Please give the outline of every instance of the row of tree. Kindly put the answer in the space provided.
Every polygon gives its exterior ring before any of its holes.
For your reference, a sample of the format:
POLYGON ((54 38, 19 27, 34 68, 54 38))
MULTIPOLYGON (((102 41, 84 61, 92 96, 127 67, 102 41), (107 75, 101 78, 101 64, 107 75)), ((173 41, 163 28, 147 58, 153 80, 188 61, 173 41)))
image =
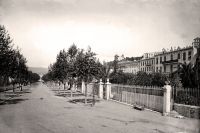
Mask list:
MULTIPOLYGON (((94 79, 98 79, 102 77, 103 77, 102 74, 103 66, 95 56, 97 55, 93 52, 92 52, 90 47, 85 51, 84 49, 80 49, 74 44, 70 46, 66 52, 65 49, 61 50, 57 56, 56 60, 57 61, 52 64, 50 64, 49 69, 47 74, 43 75, 42 79, 45 81, 51 81, 58 82, 60 85, 61 83, 64 85, 64 89, 66 89, 66 84, 67 84, 71 87, 67 88, 72 90, 72 86, 73 84, 77 84, 78 81, 84 81, 86 87, 85 92, 87 98, 87 84, 94 79)), ((87 102, 86 99, 85 102, 87 102)))
POLYGON ((14 45, 10 36, 8 32, 5 28, 4 26, 0 25, 0 86, 4 86, 12 83, 13 85, 13 92, 14 90, 14 85, 18 83, 22 90, 22 84, 26 84, 29 82, 34 82, 39 80, 40 78, 41 77, 37 74, 33 73, 30 71, 28 69, 27 64, 26 66, 27 61, 20 51, 19 48, 14 48, 14 45))

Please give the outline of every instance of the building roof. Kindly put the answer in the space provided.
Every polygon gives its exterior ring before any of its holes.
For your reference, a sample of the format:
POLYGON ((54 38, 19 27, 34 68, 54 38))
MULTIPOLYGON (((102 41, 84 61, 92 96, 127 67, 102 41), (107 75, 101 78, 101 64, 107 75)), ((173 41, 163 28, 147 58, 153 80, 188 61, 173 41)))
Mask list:
POLYGON ((200 40, 200 38, 198 37, 193 40, 200 40))
POLYGON ((192 49, 194 48, 191 46, 189 46, 187 47, 182 48, 178 49, 180 48, 170 51, 165 51, 158 53, 160 54, 154 55, 157 56, 167 54, 174 53, 175 52, 187 50, 192 49))

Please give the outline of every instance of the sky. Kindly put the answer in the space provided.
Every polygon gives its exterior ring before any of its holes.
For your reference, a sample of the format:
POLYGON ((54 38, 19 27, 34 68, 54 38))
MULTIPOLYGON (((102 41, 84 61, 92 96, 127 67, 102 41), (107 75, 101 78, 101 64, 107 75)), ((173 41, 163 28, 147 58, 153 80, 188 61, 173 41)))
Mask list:
POLYGON ((0 24, 5 26, 13 40, 13 43, 21 49, 21 51, 26 58, 30 67, 48 67, 49 64, 55 62, 56 56, 62 48, 67 50, 74 42, 79 48, 87 49, 89 45, 97 55, 97 57, 102 61, 109 61, 113 60, 115 54, 122 55, 123 53, 125 57, 140 56, 147 52, 156 52, 160 51, 164 48, 168 49, 179 46, 184 47, 192 44, 193 39, 200 36, 200 0, 0 0, 0 24))

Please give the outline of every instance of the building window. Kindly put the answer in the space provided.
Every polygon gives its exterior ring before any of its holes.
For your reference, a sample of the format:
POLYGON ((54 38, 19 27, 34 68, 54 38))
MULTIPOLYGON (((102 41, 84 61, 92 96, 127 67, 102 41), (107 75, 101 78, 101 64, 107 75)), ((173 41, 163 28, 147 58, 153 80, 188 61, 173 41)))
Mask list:
POLYGON ((173 65, 170 65, 170 71, 172 74, 173 70, 173 65))
POLYGON ((164 72, 166 72, 166 65, 164 65, 164 72))
POLYGON ((158 72, 158 67, 156 67, 156 72, 158 72))
POLYGON ((191 51, 189 51, 188 54, 188 60, 191 60, 191 51))
POLYGON ((171 60, 173 60, 173 54, 171 54, 171 60))
POLYGON ((158 58, 156 58, 156 64, 158 64, 158 58))
POLYGON ((180 53, 178 53, 178 59, 180 59, 180 53))
POLYGON ((160 65, 162 62, 162 57, 160 57, 160 65))
POLYGON ((166 56, 164 56, 164 61, 166 61, 166 56))
POLYGON ((162 72, 162 67, 160 67, 160 72, 162 72))
POLYGON ((186 58, 186 53, 184 51, 183 55, 183 59, 185 62, 186 58))

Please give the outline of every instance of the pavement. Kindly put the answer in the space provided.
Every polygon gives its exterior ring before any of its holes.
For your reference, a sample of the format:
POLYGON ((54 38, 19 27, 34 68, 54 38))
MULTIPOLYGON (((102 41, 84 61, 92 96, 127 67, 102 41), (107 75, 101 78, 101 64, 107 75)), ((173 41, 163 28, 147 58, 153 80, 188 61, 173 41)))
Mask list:
POLYGON ((145 110, 144 111, 140 111, 133 109, 129 106, 118 103, 112 101, 108 101, 102 100, 93 107, 79 103, 75 104, 69 102, 69 98, 55 96, 55 94, 50 88, 40 82, 25 88, 26 91, 14 97, 0 106, 0 133, 200 133, 200 121, 196 119, 188 119, 190 118, 180 119, 171 117, 163 116, 159 113, 157 113, 145 110))

